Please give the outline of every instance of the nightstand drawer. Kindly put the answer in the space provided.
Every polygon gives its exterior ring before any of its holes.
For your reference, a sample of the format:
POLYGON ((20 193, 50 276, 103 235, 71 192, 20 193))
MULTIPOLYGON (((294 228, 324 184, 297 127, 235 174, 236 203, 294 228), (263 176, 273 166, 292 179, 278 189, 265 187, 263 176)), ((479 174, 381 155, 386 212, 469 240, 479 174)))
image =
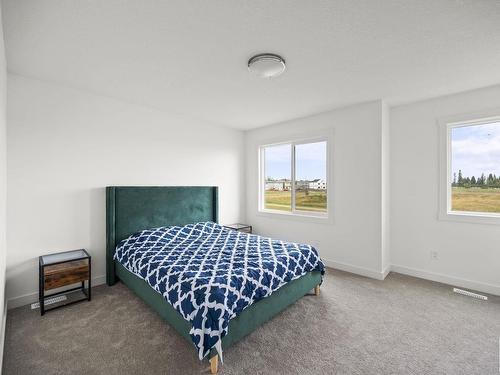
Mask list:
POLYGON ((44 289, 48 290, 84 281, 89 279, 89 266, 88 261, 84 260, 75 261, 69 262, 46 266, 43 273, 44 279, 44 289))

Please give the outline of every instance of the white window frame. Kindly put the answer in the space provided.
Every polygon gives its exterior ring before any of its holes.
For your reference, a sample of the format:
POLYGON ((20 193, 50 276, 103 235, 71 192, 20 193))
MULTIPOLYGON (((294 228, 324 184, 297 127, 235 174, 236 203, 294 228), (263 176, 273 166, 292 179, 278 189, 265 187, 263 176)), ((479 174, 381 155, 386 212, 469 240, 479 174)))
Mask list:
POLYGON ((477 212, 463 211, 453 211, 451 208, 451 185, 452 181, 451 174, 451 158, 452 154, 451 139, 451 132, 452 128, 487 124, 500 121, 500 108, 483 112, 453 116, 439 119, 438 122, 440 145, 439 208, 439 212, 438 216, 440 220, 446 220, 482 224, 500 224, 500 213, 477 212))
POLYGON ((258 215, 279 218, 308 221, 313 221, 323 223, 332 223, 333 219, 332 168, 332 138, 329 134, 310 137, 301 137, 277 141, 259 145, 258 150, 259 157, 258 168, 259 172, 258 185, 258 215), (327 193, 327 208, 326 212, 315 212, 295 209, 295 172, 295 146, 303 144, 313 143, 326 142, 326 171, 327 193), (285 211, 269 209, 265 208, 265 183, 266 179, 265 164, 265 148, 279 145, 291 145, 291 211, 285 211))

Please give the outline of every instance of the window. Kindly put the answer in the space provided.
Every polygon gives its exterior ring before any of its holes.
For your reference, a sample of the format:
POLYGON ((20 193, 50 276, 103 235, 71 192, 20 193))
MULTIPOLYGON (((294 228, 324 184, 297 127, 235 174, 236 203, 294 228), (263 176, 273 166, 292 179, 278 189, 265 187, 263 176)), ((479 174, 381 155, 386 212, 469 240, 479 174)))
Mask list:
POLYGON ((446 123, 443 130, 446 141, 446 190, 441 194, 445 194, 446 215, 494 218, 499 224, 500 214, 500 117, 495 117, 478 120, 473 120, 446 123))
POLYGON ((261 173, 261 185, 260 210, 279 213, 315 216, 327 216, 328 208, 328 145, 325 139, 318 140, 286 143, 265 146, 261 147, 261 161, 260 165, 261 173))

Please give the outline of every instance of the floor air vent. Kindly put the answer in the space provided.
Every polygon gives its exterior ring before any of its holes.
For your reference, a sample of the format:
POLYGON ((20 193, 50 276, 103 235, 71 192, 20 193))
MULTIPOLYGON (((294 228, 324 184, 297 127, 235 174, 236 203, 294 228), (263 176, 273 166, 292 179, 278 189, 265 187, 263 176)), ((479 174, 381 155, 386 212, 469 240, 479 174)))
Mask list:
MULTIPOLYGON (((45 306, 56 303, 61 302, 67 300, 67 298, 65 295, 61 295, 61 296, 54 297, 45 299, 45 306)), ((35 303, 31 304, 31 309, 36 309, 40 307, 39 301, 35 303)))
POLYGON ((475 293, 460 289, 456 288, 453 288, 453 292, 467 296, 478 299, 484 300, 488 300, 488 297, 486 296, 475 293))

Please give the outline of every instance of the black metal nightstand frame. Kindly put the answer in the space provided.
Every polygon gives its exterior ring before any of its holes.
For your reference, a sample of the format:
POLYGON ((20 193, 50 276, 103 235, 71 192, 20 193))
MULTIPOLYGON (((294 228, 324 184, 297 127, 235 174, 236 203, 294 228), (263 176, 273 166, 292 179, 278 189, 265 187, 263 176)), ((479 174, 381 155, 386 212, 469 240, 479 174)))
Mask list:
MULTIPOLYGON (((86 300, 91 302, 91 257, 85 249, 74 250, 66 251, 54 254, 64 254, 76 251, 83 251, 86 255, 86 256, 74 258, 48 264, 44 264, 43 256, 39 256, 39 299, 40 311, 42 316, 48 311, 53 310, 86 300), (81 260, 85 260, 88 259, 88 267, 87 292, 85 289, 85 280, 81 282, 81 286, 68 289, 58 292, 49 294, 45 294, 45 276, 44 271, 46 267, 64 263, 68 263, 81 260), (81 290, 85 297, 80 299, 75 300, 47 309, 45 307, 45 299, 73 292, 79 290, 81 290)), ((54 255, 52 254, 46 254, 49 255, 54 255)))
POLYGON ((239 223, 236 223, 232 224, 222 225, 226 228, 233 230, 251 234, 253 231, 253 229, 251 225, 243 224, 239 223))

